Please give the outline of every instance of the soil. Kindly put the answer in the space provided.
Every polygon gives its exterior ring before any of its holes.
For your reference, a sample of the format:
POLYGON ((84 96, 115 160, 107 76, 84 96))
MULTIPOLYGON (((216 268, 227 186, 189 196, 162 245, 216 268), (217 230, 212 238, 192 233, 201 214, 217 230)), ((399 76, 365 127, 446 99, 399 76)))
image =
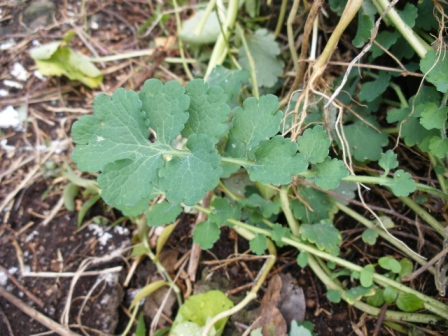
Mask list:
MULTIPOLYGON (((79 193, 75 200, 76 211, 68 211, 61 201, 67 181, 64 161, 75 168, 70 159, 72 146, 69 136, 72 123, 84 114, 91 113, 93 96, 101 92, 111 94, 118 86, 137 90, 147 78, 178 79, 183 72, 179 65, 163 63, 165 56, 178 56, 178 51, 165 36, 176 36, 176 23, 171 15, 164 23, 165 32, 157 25, 138 35, 138 29, 155 14, 159 3, 143 0, 87 1, 84 14, 78 1, 39 0, 30 2, 12 1, 1 3, 0 39, 1 89, 9 93, 0 99, 0 111, 10 105, 24 110, 26 114, 23 129, 11 127, 0 131, 0 177, 1 188, 0 203, 4 205, 0 213, 0 286, 22 302, 21 309, 0 295, 0 335, 28 336, 36 334, 55 335, 36 318, 31 317, 23 312, 25 305, 79 334, 90 335, 111 335, 124 333, 132 313, 128 308, 137 291, 160 278, 156 266, 145 257, 134 265, 131 255, 139 228, 128 219, 111 226, 122 216, 100 200, 86 212, 81 226, 77 225, 78 212, 91 196, 79 193), (70 29, 76 32, 69 46, 80 52, 91 55, 93 49, 100 56, 119 54, 133 50, 154 49, 156 55, 124 59, 98 66, 106 76, 100 89, 91 90, 79 83, 56 77, 41 80, 34 72, 36 67, 28 52, 33 46, 62 39, 70 29), (20 80, 11 74, 17 62, 26 69, 26 80, 20 80), (6 85, 4 79, 12 80, 23 86, 18 88, 6 85), (60 145, 55 151, 48 148, 51 143, 60 145)), ((377 320, 365 316, 345 303, 333 304, 326 299, 326 289, 307 268, 301 270, 296 263, 297 252, 281 248, 278 261, 268 281, 277 273, 290 274, 304 291, 307 306, 305 320, 312 322, 316 335, 339 335, 372 334, 377 320)), ((218 241, 211 250, 203 252, 196 283, 191 284, 185 277, 177 280, 183 296, 189 295, 191 285, 198 292, 206 288, 218 288, 230 294, 234 300, 240 300, 249 289, 265 260, 248 258, 217 267, 237 252, 248 256, 249 245, 230 229, 224 228, 218 241)), ((183 214, 161 257, 161 262, 173 277, 182 269, 183 258, 192 248, 191 234, 196 215, 183 214)), ((359 243, 360 227, 346 218, 336 218, 337 228, 343 232, 345 245, 341 247, 349 260, 358 260, 396 252, 384 243, 368 248, 359 243)), ((170 325, 178 307, 174 295, 158 324, 160 328, 170 325)), ((418 234, 405 223, 396 229, 412 247, 416 245, 418 234)), ((250 322, 233 316, 225 335, 242 335, 241 325, 250 322)), ((154 305, 161 304, 155 299, 142 306, 147 327, 152 321, 154 305)), ((436 291, 427 275, 415 285, 434 297, 436 291)), ((422 248, 421 253, 430 256, 432 247, 442 243, 429 232, 427 245, 422 248)), ((255 317, 268 284, 260 290, 259 299, 248 307, 255 317)), ((394 334, 390 329, 382 328, 380 335, 394 334)), ((433 331, 442 335, 445 331, 436 327, 433 331)), ((191 12, 188 8, 180 14, 186 16, 191 12)), ((132 323, 131 332, 135 331, 137 323, 132 323)), ((379 204, 382 199, 368 201, 379 204)))

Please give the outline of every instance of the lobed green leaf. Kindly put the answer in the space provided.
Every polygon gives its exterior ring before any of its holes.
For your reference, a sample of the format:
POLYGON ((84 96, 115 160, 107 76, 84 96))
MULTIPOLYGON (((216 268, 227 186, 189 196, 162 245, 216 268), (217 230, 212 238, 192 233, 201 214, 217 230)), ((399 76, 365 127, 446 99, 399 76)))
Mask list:
POLYGON ((193 232, 193 242, 200 245, 201 249, 206 250, 212 248, 214 244, 219 238, 220 234, 220 230, 217 225, 208 220, 197 224, 193 232))
POLYGON ((158 203, 152 206, 146 214, 147 222, 150 227, 156 226, 160 226, 172 223, 176 220, 177 216, 181 214, 183 208, 178 204, 174 204, 166 202, 161 202, 163 203, 158 203))
POLYGON ((343 162, 335 158, 333 159, 327 157, 326 160, 320 163, 316 164, 312 171, 316 174, 309 177, 307 175, 307 179, 313 181, 319 187, 326 190, 334 189, 338 187, 342 178, 347 177, 349 173, 343 162))
POLYGON ((397 154, 396 154, 391 150, 389 150, 385 153, 381 154, 381 158, 378 162, 379 166, 384 169, 385 173, 384 171, 383 177, 387 175, 391 169, 396 169, 394 168, 398 167, 397 154))
POLYGON ((192 135, 205 134, 210 137, 215 138, 217 143, 219 138, 225 135, 228 131, 228 122, 230 111, 230 107, 226 104, 228 96, 226 95, 221 87, 215 85, 211 85, 201 79, 194 79, 187 84, 186 88, 186 92, 190 99, 190 104, 188 109, 189 117, 181 134, 187 139, 192 135))
POLYGON ((249 244, 251 251, 258 255, 262 255, 265 251, 267 248, 266 236, 262 234, 260 234, 256 233, 254 238, 249 241, 249 244))
MULTIPOLYGON (((278 44, 275 40, 274 35, 270 33, 265 29, 258 29, 254 34, 246 36, 247 44, 249 50, 254 61, 258 87, 272 87, 276 84, 278 77, 283 74, 283 61, 277 57, 280 53, 280 49, 278 44)), ((239 59, 241 66, 245 69, 250 69, 249 60, 244 47, 241 47, 239 51, 239 59)))
POLYGON ((303 153, 308 161, 313 164, 322 162, 328 155, 331 141, 326 132, 321 125, 318 125, 312 128, 305 130, 302 136, 298 137, 297 142, 300 153, 303 153))
POLYGON ((340 232, 336 229, 331 221, 327 220, 324 220, 319 223, 315 224, 302 224, 299 231, 302 238, 303 239, 315 244, 319 249, 331 253, 337 250, 342 240, 340 232))
POLYGON ((188 154, 173 158, 171 161, 167 162, 165 168, 159 171, 159 187, 166 192, 166 197, 170 202, 177 203, 183 202, 187 205, 194 205, 202 199, 206 192, 212 190, 219 182, 220 175, 223 169, 220 166, 221 158, 215 147, 214 140, 204 134, 190 136, 186 144, 187 148, 192 151, 188 154))
POLYGON ((244 165, 252 181, 258 181, 265 184, 270 184, 277 185, 286 184, 292 182, 292 177, 306 170, 308 165, 303 154, 297 154, 297 144, 292 142, 288 139, 281 136, 276 136, 270 139, 262 141, 254 153, 254 162, 249 165, 244 165))
POLYGON ((274 136, 278 133, 280 126, 280 122, 282 118, 282 112, 278 110, 279 105, 278 98, 273 95, 265 95, 257 99, 252 97, 245 100, 242 107, 237 107, 234 111, 233 126, 230 131, 229 137, 225 153, 232 157, 237 158, 249 157, 250 152, 256 149, 261 141, 274 136))

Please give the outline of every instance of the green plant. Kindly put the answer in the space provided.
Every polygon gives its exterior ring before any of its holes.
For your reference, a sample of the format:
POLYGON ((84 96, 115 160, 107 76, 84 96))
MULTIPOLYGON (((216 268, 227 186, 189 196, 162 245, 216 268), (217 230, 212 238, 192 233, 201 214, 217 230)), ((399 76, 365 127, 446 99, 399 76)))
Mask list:
MULTIPOLYGON (((321 55, 311 67, 309 77, 298 95, 291 92, 293 111, 281 112, 279 98, 270 94, 259 96, 258 89, 275 85, 279 63, 275 50, 264 52, 255 63, 252 51, 259 40, 275 44, 266 31, 258 31, 249 38, 242 27, 235 25, 241 44, 239 61, 250 73, 253 97, 243 99, 249 75, 243 70, 232 70, 219 66, 229 48, 227 42, 235 22, 235 1, 229 1, 230 13, 211 57, 206 79, 193 79, 184 88, 176 81, 164 83, 156 79, 149 79, 139 93, 119 88, 111 97, 100 95, 94 100, 94 115, 83 117, 73 125, 72 136, 77 145, 72 155, 80 170, 100 174, 97 179, 105 201, 128 215, 146 219, 149 226, 165 225, 173 222, 185 204, 208 214, 207 220, 197 224, 192 238, 205 249, 211 248, 219 236, 221 227, 228 225, 249 241, 253 253, 262 254, 267 250, 275 257, 277 246, 290 245, 299 251, 297 262, 302 267, 309 266, 327 287, 329 300, 336 302, 342 299, 369 314, 379 315, 381 302, 396 304, 401 311, 387 310, 386 317, 391 320, 427 323, 435 323, 448 317, 446 305, 400 282, 415 264, 426 265, 424 259, 389 233, 391 221, 372 212, 376 219, 373 223, 341 202, 364 184, 375 184, 386 188, 428 223, 442 238, 446 235, 443 225, 408 196, 415 191, 427 193, 446 202, 448 198, 446 180, 447 169, 446 100, 448 89, 444 75, 448 61, 434 52, 412 28, 426 29, 414 19, 430 4, 425 0, 416 7, 408 3, 400 14, 386 1, 330 1, 331 7, 342 16, 321 55), (376 36, 374 19, 376 14, 396 29, 381 31, 377 39, 392 46, 394 40, 403 39, 421 59, 419 66, 431 86, 422 86, 412 98, 406 99, 401 89, 393 81, 395 69, 385 68, 378 74, 370 69, 364 74, 373 81, 364 82, 359 90, 360 77, 356 71, 349 71, 337 81, 331 91, 322 80, 323 72, 342 33, 354 17, 358 15, 358 30, 353 43, 360 47, 376 36), (336 211, 341 211, 367 227, 362 237, 367 244, 374 244, 379 235, 407 256, 400 261, 385 255, 374 264, 357 265, 340 257, 341 234, 332 221, 336 211), (406 146, 415 146, 428 155, 440 184, 440 189, 416 182, 400 165, 393 150, 384 150, 390 133, 404 137, 406 146), (397 129, 383 130, 374 113, 385 101, 398 108, 388 111, 387 122, 400 122, 397 129), (375 161, 383 169, 356 174, 353 162, 363 165, 375 161), (210 207, 202 207, 198 204, 208 191, 215 191, 210 207), (235 173, 246 177, 243 190, 234 188, 235 173), (389 88, 397 94, 399 104, 382 97, 389 88), (367 106, 348 107, 351 97, 356 97, 367 106), (339 276, 349 276, 353 281, 351 288, 339 281, 339 276), (277 65, 260 75, 260 64, 277 65), (286 218, 287 226, 276 222, 281 211, 286 218), (413 313, 422 307, 433 314, 413 313), (344 105, 353 113, 346 116, 342 112, 344 105), (280 133, 282 124, 286 132, 280 133)), ((370 59, 379 58, 384 48, 371 48, 370 59)), ((299 66, 296 79, 304 75, 299 66)), ((364 55, 373 44, 366 43, 364 55)), ((251 299, 256 295, 252 290, 247 298, 251 299)), ((427 270, 435 274, 433 266, 427 270)))

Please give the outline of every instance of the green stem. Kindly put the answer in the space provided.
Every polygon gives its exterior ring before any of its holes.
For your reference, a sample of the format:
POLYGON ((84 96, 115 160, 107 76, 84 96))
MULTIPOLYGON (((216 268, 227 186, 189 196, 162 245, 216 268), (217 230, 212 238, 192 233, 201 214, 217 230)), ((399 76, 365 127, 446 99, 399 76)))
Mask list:
POLYGON ((277 38, 282 28, 284 21, 286 11, 287 7, 288 0, 282 0, 282 2, 278 19, 276 27, 274 34, 275 38, 277 38))
POLYGON ((243 309, 246 306, 253 300, 256 298, 258 291, 266 279, 276 260, 276 256, 269 255, 263 267, 258 274, 254 285, 251 290, 242 301, 232 308, 217 315, 212 318, 205 326, 201 336, 208 336, 210 331, 216 323, 220 320, 224 318, 232 315, 243 309))
MULTIPOLYGON (((178 8, 177 0, 173 0, 173 5, 175 9, 175 15, 177 26, 177 28, 178 34, 181 30, 182 26, 179 13, 178 8)), ((179 38, 178 40, 179 52, 182 60, 186 60, 184 50, 183 43, 179 38)), ((182 64, 185 72, 190 80, 194 79, 194 77, 191 72, 189 68, 187 63, 184 61, 182 64)))
POLYGON ((246 166, 251 165, 254 163, 252 162, 247 160, 234 158, 228 157, 223 157, 221 158, 222 162, 223 162, 235 164, 241 166, 246 166))
POLYGON ((149 245, 147 238, 147 228, 146 217, 141 217, 137 219, 137 226, 140 228, 141 240, 146 251, 148 256, 151 260, 156 266, 159 272, 164 275, 166 281, 169 283, 175 294, 179 305, 183 305, 182 304, 181 292, 179 288, 175 283, 163 265, 157 260, 155 255, 152 251, 149 245))
POLYGON ((408 197, 399 197, 401 201, 414 211, 414 212, 426 222, 433 228, 443 237, 447 236, 446 235, 444 231, 444 227, 432 216, 424 209, 417 204, 414 200, 408 197))
POLYGON ((284 214, 286 218, 293 235, 298 237, 300 235, 299 231, 300 229, 300 225, 296 219, 295 218, 291 210, 289 202, 288 191, 288 186, 284 186, 280 188, 280 193, 279 191, 281 206, 284 214))
POLYGON ((299 65, 297 52, 295 46, 293 27, 292 26, 298 10, 300 2, 300 0, 294 0, 287 20, 287 31, 288 43, 291 55, 293 62, 295 72, 297 72, 297 69, 299 65))
MULTIPOLYGON (((427 262, 422 258, 414 253, 410 253, 409 249, 405 244, 398 240, 393 239, 393 238, 378 226, 350 208, 335 200, 332 200, 333 204, 334 204, 342 211, 368 228, 374 230, 384 239, 397 248, 403 253, 421 265, 426 265, 427 262)), ((433 274, 435 273, 433 266, 428 270, 433 274)))
POLYGON ((208 18, 212 12, 216 5, 217 0, 210 0, 198 24, 194 32, 197 36, 201 35, 206 23, 208 18))
POLYGON ((236 24, 237 31, 239 36, 240 36, 246 55, 247 56, 249 65, 251 78, 252 82, 252 91, 253 95, 255 98, 259 98, 258 84, 257 79, 255 66, 255 62, 250 51, 245 38, 244 32, 240 25, 236 24))
MULTIPOLYGON (((388 13, 387 16, 395 27, 408 42, 419 56, 420 58, 424 58, 427 51, 431 50, 431 47, 418 36, 403 20, 395 9, 396 8, 391 8, 388 13)), ((387 0, 373 0, 374 3, 383 11, 390 6, 390 2, 387 0)))
POLYGON ((439 183, 440 187, 444 193, 448 193, 447 190, 445 179, 443 175, 436 172, 437 160, 430 152, 428 154, 430 161, 439 183))
MULTIPOLYGON (((374 184, 378 184, 386 186, 391 183, 393 179, 385 177, 365 176, 351 175, 341 179, 343 181, 350 182, 365 183, 374 184)), ((448 200, 448 195, 441 191, 435 188, 422 184, 416 182, 416 189, 422 191, 423 191, 448 200)), ((305 176, 311 173, 308 171, 300 174, 301 176, 305 176)))
MULTIPOLYGON (((426 309, 448 320, 448 306, 415 290, 384 276, 374 273, 373 278, 377 283, 384 287, 391 286, 405 293, 413 294, 422 300, 426 309)), ((360 272, 362 271, 362 267, 340 258, 315 248, 300 241, 298 237, 294 237, 288 238, 284 237, 281 239, 283 243, 293 246, 300 251, 304 251, 321 258, 335 263, 352 271, 360 272)), ((236 220, 230 219, 227 221, 239 227, 245 228, 250 231, 263 234, 269 237, 271 236, 271 232, 267 230, 254 227, 236 220)))
POLYGON ((92 57, 88 59, 92 62, 107 62, 120 60, 144 56, 152 56, 154 52, 154 49, 144 49, 146 50, 141 50, 124 53, 115 55, 112 55, 94 58, 92 57))
POLYGON ((229 5, 228 5, 226 21, 223 28, 223 32, 219 36, 216 43, 214 48, 204 77, 207 78, 210 73, 215 66, 222 64, 228 51, 228 47, 227 42, 229 38, 231 30, 232 30, 235 24, 239 8, 238 9, 239 1, 237 0, 229 0, 229 5))
MULTIPOLYGON (((399 321, 403 321, 421 323, 434 323, 440 319, 440 317, 432 315, 426 314, 404 313, 402 312, 390 311, 388 310, 386 313, 385 318, 389 320, 399 321)), ((329 289, 337 290, 341 293, 341 297, 346 301, 348 301, 344 290, 322 270, 315 258, 309 255, 308 264, 316 275, 325 285, 329 289)), ((357 301, 353 303, 353 306, 370 315, 374 316, 378 316, 381 311, 380 309, 367 304, 361 301, 357 301)))
POLYGON ((319 70, 324 69, 343 33, 347 27, 351 22, 357 13, 363 2, 363 0, 349 0, 347 3, 343 13, 342 14, 337 25, 333 31, 324 49, 314 65, 312 70, 319 70))
MULTIPOLYGON (((415 290, 386 277, 376 273, 374 273, 373 277, 375 281, 384 287, 391 286, 403 292, 413 294, 422 300, 426 309, 448 320, 448 306, 415 290)), ((282 242, 295 247, 301 251, 305 251, 314 255, 333 262, 350 270, 360 272, 362 271, 362 267, 330 254, 322 251, 298 241, 293 237, 291 238, 282 238, 282 242)))

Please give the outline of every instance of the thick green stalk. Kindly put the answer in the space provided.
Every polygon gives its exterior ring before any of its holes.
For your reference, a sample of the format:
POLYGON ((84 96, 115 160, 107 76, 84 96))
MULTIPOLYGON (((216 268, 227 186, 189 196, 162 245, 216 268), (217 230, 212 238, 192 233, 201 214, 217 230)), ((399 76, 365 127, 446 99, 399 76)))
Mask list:
POLYGON ((288 0, 282 0, 282 2, 278 19, 274 35, 276 37, 278 36, 282 28, 284 21, 286 11, 287 7, 288 0))
MULTIPOLYGON (((180 16, 179 14, 177 0, 173 0, 173 5, 175 9, 175 16, 177 25, 177 29, 179 33, 180 31, 182 26, 180 16)), ((183 67, 185 72, 190 80, 194 79, 194 77, 191 72, 186 62, 182 62, 183 67)), ((183 46, 183 42, 179 39, 178 38, 179 52, 182 60, 185 60, 185 55, 183 46)))
POLYGON ((423 208, 418 205, 415 201, 408 197, 400 197, 400 200, 410 208, 420 217, 427 223, 432 227, 443 237, 447 236, 446 235, 444 231, 444 227, 432 216, 423 208))
MULTIPOLYGON (((386 232, 372 222, 365 218, 355 211, 344 205, 338 201, 334 200, 333 199, 333 203, 342 211, 368 228, 374 230, 384 239, 401 251, 409 257, 421 265, 426 265, 426 261, 418 255, 414 253, 410 253, 409 249, 404 243, 399 240, 391 238, 391 235, 386 232)), ((435 273, 433 266, 428 270, 433 274, 435 273)))
MULTIPOLYGON (((384 287, 391 286, 405 293, 413 294, 423 301, 425 309, 426 309, 448 320, 448 306, 415 290, 386 277, 376 273, 374 273, 373 278, 377 283, 384 287)), ((362 267, 335 256, 312 247, 293 238, 282 238, 282 242, 295 247, 301 251, 304 251, 329 261, 331 261, 352 271, 362 272, 362 267)))
MULTIPOLYGON (((427 51, 431 50, 431 47, 418 36, 403 20, 395 9, 396 8, 391 8, 388 13, 387 16, 395 27, 408 42, 419 56, 420 58, 424 58, 427 51)), ((390 2, 387 0, 373 0, 374 3, 383 11, 390 6, 390 2)))
MULTIPOLYGON (((432 315, 426 314, 406 313, 387 310, 386 313, 385 318, 389 320, 399 321, 403 321, 421 323, 434 323, 441 319, 439 316, 432 315)), ((338 290, 341 294, 342 299, 348 301, 346 297, 345 291, 333 280, 326 274, 312 255, 310 255, 308 259, 308 264, 313 271, 316 275, 325 285, 327 289, 338 290)), ((354 301, 353 306, 366 313, 373 316, 377 316, 380 314, 381 310, 368 304, 361 301, 354 301)))
POLYGON ((433 169, 436 175, 440 185, 440 187, 444 193, 448 193, 444 176, 443 175, 436 172, 437 160, 429 151, 428 156, 433 167, 433 169))
POLYGON ((238 7, 239 3, 239 0, 229 0, 229 3, 227 11, 227 15, 225 23, 223 29, 223 33, 220 34, 218 38, 212 53, 204 78, 207 78, 210 73, 215 66, 222 64, 225 58, 228 51, 228 47, 227 43, 230 36, 230 33, 233 28, 234 27, 239 9, 238 7))
MULTIPOLYGON (((424 302, 424 308, 441 317, 448 320, 448 306, 432 298, 425 295, 420 292, 379 274, 374 273, 373 278, 375 282, 384 287, 390 286, 402 292, 413 294, 424 302)), ((321 258, 328 261, 331 261, 351 271, 361 272, 363 268, 344 259, 332 255, 300 241, 298 237, 293 237, 289 238, 283 237, 282 242, 296 248, 300 251, 304 251, 309 253, 314 256, 321 258)), ((247 229, 247 230, 263 234, 269 237, 271 236, 271 232, 267 230, 255 227, 251 225, 235 220, 229 219, 228 221, 233 224, 247 229)))
POLYGON ((201 35, 206 23, 208 18, 216 5, 217 0, 210 0, 194 32, 197 36, 201 35))
POLYGON ((256 74, 255 63, 247 43, 243 30, 239 24, 236 24, 237 31, 239 36, 240 36, 246 55, 247 56, 250 69, 250 73, 252 82, 252 93, 254 97, 258 99, 259 98, 258 83, 256 74))
POLYGON ((347 27, 351 22, 357 13, 363 2, 363 0, 349 0, 347 3, 345 8, 338 23, 328 41, 325 46, 325 47, 320 56, 317 60, 313 67, 313 71, 319 70, 319 72, 324 69, 332 54, 343 33, 347 27))
POLYGON ((298 222, 295 218, 290 208, 289 200, 288 195, 288 187, 286 186, 281 187, 281 188, 279 193, 280 197, 281 206, 284 214, 287 220, 289 226, 294 236, 299 236, 299 232, 300 226, 298 222))

